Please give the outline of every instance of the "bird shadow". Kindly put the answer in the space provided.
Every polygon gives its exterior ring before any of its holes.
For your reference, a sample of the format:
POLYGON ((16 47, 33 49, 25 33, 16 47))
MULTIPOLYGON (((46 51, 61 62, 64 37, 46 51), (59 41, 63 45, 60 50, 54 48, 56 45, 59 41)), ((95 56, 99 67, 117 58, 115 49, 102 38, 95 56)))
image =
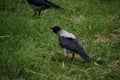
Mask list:
POLYGON ((74 65, 78 65, 83 64, 81 65, 86 64, 90 64, 101 65, 105 65, 105 61, 103 60, 97 60, 95 57, 94 59, 90 61, 86 61, 83 59, 79 57, 75 57, 72 61, 71 58, 71 56, 67 57, 67 58, 60 54, 57 54, 53 55, 50 59, 50 61, 55 62, 64 63, 62 62, 67 63, 69 63, 74 65))
POLYGON ((50 59, 50 61, 57 62, 63 62, 63 60, 66 64, 67 62, 72 63, 79 63, 77 64, 81 63, 84 63, 85 61, 79 58, 74 58, 72 61, 71 56, 65 57, 64 56, 60 54, 55 54, 57 55, 53 55, 50 59))

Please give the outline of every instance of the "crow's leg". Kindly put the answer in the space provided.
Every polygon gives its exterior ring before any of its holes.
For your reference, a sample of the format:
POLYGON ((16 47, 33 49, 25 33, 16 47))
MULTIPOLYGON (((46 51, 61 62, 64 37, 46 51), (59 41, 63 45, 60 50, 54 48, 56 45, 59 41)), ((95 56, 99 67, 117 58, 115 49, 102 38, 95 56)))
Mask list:
POLYGON ((63 49, 65 57, 68 57, 67 52, 67 50, 65 48, 63 49))
POLYGON ((39 17, 41 14, 41 10, 39 10, 38 15, 39 17))
POLYGON ((74 52, 73 54, 72 52, 72 56, 71 60, 73 61, 73 60, 75 56, 74 52))
POLYGON ((35 9, 34 12, 33 16, 34 18, 37 14, 37 11, 35 9))

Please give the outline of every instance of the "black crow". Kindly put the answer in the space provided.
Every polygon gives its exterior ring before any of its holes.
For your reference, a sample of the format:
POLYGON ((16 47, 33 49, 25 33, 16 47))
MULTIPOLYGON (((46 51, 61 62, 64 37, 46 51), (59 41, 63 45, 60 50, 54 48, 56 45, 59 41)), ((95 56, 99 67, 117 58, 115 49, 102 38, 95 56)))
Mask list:
POLYGON ((31 7, 34 11, 34 16, 36 16, 38 11, 38 16, 41 14, 41 11, 49 8, 62 9, 64 9, 55 4, 47 0, 27 0, 27 1, 31 7))
POLYGON ((74 56, 74 52, 78 54, 87 61, 93 60, 92 59, 92 57, 86 53, 83 47, 76 38, 74 34, 73 36, 73 34, 68 32, 64 30, 58 26, 55 26, 51 28, 54 33, 58 35, 59 44, 63 49, 65 56, 66 58, 67 56, 67 51, 71 51, 73 53, 72 55, 72 59, 73 61, 75 54, 74 56))

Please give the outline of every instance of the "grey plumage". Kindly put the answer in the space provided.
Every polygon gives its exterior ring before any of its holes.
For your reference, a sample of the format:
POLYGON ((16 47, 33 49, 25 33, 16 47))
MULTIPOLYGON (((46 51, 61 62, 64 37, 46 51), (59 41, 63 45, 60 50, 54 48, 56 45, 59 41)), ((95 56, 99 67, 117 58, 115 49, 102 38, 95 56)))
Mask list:
POLYGON ((72 33, 70 33, 60 28, 61 27, 55 26, 52 29, 54 33, 56 33, 58 35, 59 44, 62 48, 64 48, 64 53, 67 54, 65 53, 66 52, 65 49, 73 52, 75 52, 73 53, 72 59, 74 59, 74 53, 76 53, 79 54, 82 58, 85 59, 86 61, 90 61, 92 59, 92 57, 86 53, 82 45, 80 44, 80 42, 76 39, 76 37, 73 37, 74 35, 72 33), (63 35, 61 36, 60 32, 62 31, 63 33, 67 33, 67 35, 65 34, 65 36, 63 35), (69 35, 67 36, 67 35, 69 35), (72 35, 70 36, 70 35, 72 35), (65 31, 65 32, 64 31, 65 31))
POLYGON ((34 16, 36 16, 38 11, 38 16, 41 14, 41 11, 49 8, 62 9, 64 9, 55 4, 47 0, 27 0, 27 1, 31 7, 34 11, 34 16))

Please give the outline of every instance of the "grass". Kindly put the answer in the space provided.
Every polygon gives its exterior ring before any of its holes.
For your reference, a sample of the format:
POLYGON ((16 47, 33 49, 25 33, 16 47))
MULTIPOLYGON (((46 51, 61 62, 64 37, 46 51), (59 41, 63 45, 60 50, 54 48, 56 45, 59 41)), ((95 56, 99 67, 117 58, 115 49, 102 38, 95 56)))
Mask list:
POLYGON ((25 5, 22 0, 1 0, 0 3, 0 80, 18 80, 16 79, 25 80, 107 80, 105 79, 112 80, 120 80, 120 41, 120 4, 120 0, 109 0, 111 1, 105 0, 73 0, 67 0, 69 1, 61 0, 50 0, 58 4, 64 8, 64 11, 57 11, 53 9, 48 9, 50 10, 43 11, 40 17, 32 18, 33 11, 32 11, 29 6, 25 1, 25 5), (93 62, 87 63, 81 58, 76 55, 75 61, 70 61, 71 54, 67 60, 64 60, 63 50, 59 47, 58 43, 57 36, 52 33, 50 29, 53 25, 57 25, 72 33, 74 33, 84 46, 89 54, 93 56, 95 60, 93 62))

